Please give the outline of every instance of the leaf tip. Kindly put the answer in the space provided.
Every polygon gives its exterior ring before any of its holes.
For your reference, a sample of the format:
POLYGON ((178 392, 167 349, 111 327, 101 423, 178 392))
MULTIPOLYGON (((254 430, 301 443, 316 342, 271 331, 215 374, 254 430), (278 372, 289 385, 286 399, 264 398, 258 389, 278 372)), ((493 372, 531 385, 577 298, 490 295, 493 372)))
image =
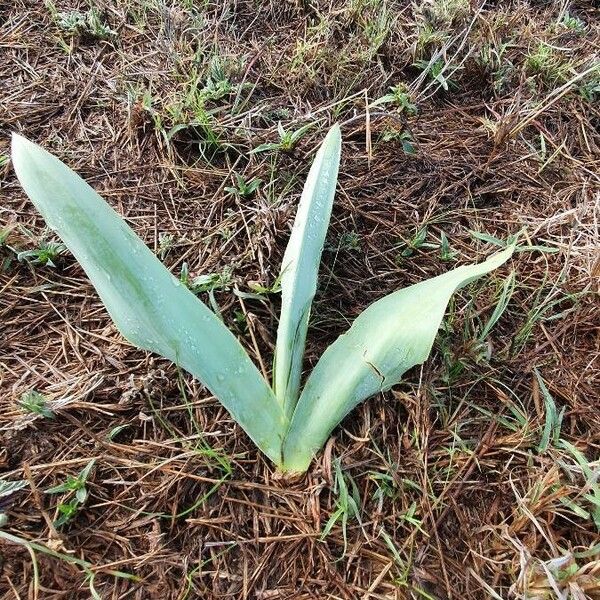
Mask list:
POLYGON ((28 141, 25 137, 13 131, 11 135, 11 148, 13 152, 20 147, 25 145, 28 141))
POLYGON ((14 167, 18 172, 19 165, 26 160, 26 156, 35 144, 23 136, 15 132, 12 132, 11 137, 11 157, 14 167))
POLYGON ((339 123, 335 123, 330 129, 327 135, 327 138, 336 140, 341 143, 341 129, 339 123))

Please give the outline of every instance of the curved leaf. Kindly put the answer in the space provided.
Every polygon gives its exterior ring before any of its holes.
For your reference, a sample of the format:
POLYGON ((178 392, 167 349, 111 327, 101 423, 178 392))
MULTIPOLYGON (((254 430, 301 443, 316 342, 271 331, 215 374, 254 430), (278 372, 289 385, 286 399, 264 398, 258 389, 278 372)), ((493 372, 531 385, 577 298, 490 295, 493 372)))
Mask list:
POLYGON ((40 147, 20 136, 13 134, 12 159, 16 173, 25 191, 52 229, 56 231, 87 273, 118 329, 132 344, 170 359, 197 377, 223 404, 263 452, 278 465, 281 459, 281 443, 287 421, 272 391, 236 338, 211 311, 171 274, 116 212, 82 179, 59 160, 40 147))
POLYGON ((428 357, 451 295, 459 288, 503 264, 511 255, 514 248, 510 247, 480 264, 460 267, 444 274, 393 293, 374 303, 358 316, 348 331, 337 339, 324 353, 307 381, 293 416, 283 449, 283 466, 286 471, 305 472, 315 453, 323 446, 334 427, 361 401, 398 383, 407 370, 425 361, 428 357))

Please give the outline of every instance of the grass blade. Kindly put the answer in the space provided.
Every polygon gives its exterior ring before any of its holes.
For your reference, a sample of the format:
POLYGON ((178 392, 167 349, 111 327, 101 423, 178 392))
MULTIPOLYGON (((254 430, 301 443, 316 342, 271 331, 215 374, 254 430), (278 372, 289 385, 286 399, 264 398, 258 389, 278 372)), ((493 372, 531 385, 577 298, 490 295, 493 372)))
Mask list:
POLYGON ((479 337, 479 341, 484 341, 507 308, 516 287, 516 279, 515 272, 513 270, 504 281, 500 295, 493 312, 483 329, 479 337))
POLYGON ((298 398, 306 337, 311 306, 316 290, 318 272, 324 243, 329 223, 337 179, 341 148, 341 138, 339 126, 335 125, 329 132, 318 151, 306 181, 299 205, 292 233, 283 258, 281 277, 282 305, 277 337, 274 374, 274 388, 277 398, 283 407, 286 416, 291 417, 298 398))
POLYGON ((284 470, 304 472, 315 453, 320 449, 335 426, 360 402, 370 396, 393 387, 408 369, 425 361, 428 357, 451 295, 459 288, 503 264, 512 254, 515 247, 511 246, 480 264, 460 267, 442 275, 393 293, 374 303, 358 316, 348 331, 337 339, 324 353, 308 380, 297 405, 283 449, 284 470))
POLYGON ((12 158, 16 173, 25 191, 52 229, 56 231, 87 273, 118 329, 132 344, 170 359, 197 377, 223 404, 263 452, 278 465, 281 457, 281 444, 285 423, 283 412, 270 388, 238 341, 214 313, 199 300, 169 272, 117 213, 82 179, 59 160, 35 144, 17 135, 13 135, 12 158))
POLYGON ((551 445, 556 446, 560 437, 561 426, 564 413, 564 408, 559 412, 557 409, 556 404, 552 396, 538 370, 534 368, 534 372, 541 392, 543 397, 545 409, 545 421, 540 441, 537 449, 539 453, 546 452, 551 445))

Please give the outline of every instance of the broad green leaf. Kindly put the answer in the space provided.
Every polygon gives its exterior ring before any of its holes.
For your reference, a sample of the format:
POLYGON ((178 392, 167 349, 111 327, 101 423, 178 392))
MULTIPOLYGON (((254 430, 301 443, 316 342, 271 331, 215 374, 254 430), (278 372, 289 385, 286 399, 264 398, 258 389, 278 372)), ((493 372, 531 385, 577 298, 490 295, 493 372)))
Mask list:
POLYGON ((442 275, 393 293, 374 303, 358 316, 348 331, 337 339, 324 353, 309 378, 297 405, 283 449, 284 470, 299 472, 305 471, 316 452, 320 449, 335 426, 361 401, 379 392, 387 390, 397 383, 408 369, 425 361, 429 355, 449 299, 456 290, 501 265, 510 257, 514 249, 513 245, 480 264, 460 267, 442 275))
POLYGON ((324 243, 329 223, 337 179, 341 148, 340 128, 337 124, 329 132, 318 151, 307 178, 299 204, 292 232, 283 258, 281 276, 282 305, 276 344, 274 376, 274 390, 279 401, 284 408, 286 416, 291 417, 298 398, 308 324, 312 301, 316 292, 318 272, 324 243))
POLYGON ((286 422, 283 412, 273 393, 239 342, 214 313, 199 300, 169 272, 117 213, 82 179, 59 160, 35 144, 18 135, 13 135, 12 156, 15 171, 25 191, 52 229, 56 231, 87 273, 118 329, 132 344, 170 359, 197 377, 223 404, 263 452, 278 465, 281 457, 281 443, 286 422))

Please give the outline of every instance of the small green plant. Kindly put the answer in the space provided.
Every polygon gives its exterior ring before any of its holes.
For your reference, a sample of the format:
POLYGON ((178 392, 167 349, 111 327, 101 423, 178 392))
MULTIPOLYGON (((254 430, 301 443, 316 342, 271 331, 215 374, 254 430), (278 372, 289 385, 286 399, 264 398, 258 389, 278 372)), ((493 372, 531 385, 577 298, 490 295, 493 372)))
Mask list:
POLYGON ((0 251, 2 251, 0 255, 0 272, 7 272, 10 268, 14 261, 14 257, 15 253, 13 248, 8 243, 10 235, 14 227, 10 225, 5 227, 0 228, 0 251))
POLYGON ((429 22, 436 26, 445 28, 449 27, 454 23, 467 17, 471 11, 471 5, 469 0, 424 0, 421 4, 420 9, 429 22))
MULTIPOLYGON (((168 145, 180 132, 185 132, 186 141, 195 143, 203 159, 208 163, 231 150, 235 147, 224 138, 224 133, 215 110, 211 105, 228 98, 241 87, 231 82, 236 65, 218 54, 214 54, 206 65, 199 49, 190 68, 180 66, 181 83, 166 100, 142 98, 141 108, 151 114, 155 129, 163 136, 168 145), (162 104, 162 109, 157 108, 162 104)), ((140 93, 134 91, 130 96, 136 100, 140 93)))
POLYGON ((0 530, 4 527, 8 521, 8 517, 3 510, 7 505, 7 501, 6 498, 19 491, 28 487, 28 482, 23 480, 12 481, 10 480, 0 479, 0 530))
POLYGON ((376 472, 374 471, 369 473, 369 478, 375 483, 376 489, 373 495, 374 500, 380 503, 380 507, 387 500, 395 501, 401 493, 402 489, 391 471, 385 472, 376 472))
POLYGON ((284 152, 289 152, 294 149, 297 144, 313 125, 313 123, 307 124, 294 131, 287 131, 279 121, 277 128, 279 137, 279 141, 274 143, 265 143, 258 146, 251 151, 251 153, 258 153, 276 150, 280 150, 284 152))
POLYGON ((28 482, 23 480, 16 481, 12 481, 0 479, 0 498, 6 497, 20 490, 24 489, 28 487, 28 482))
POLYGON ((160 259, 164 260, 171 250, 175 244, 175 238, 172 234, 164 232, 159 233, 158 245, 157 254, 160 259))
POLYGON ((416 153, 415 145, 415 141, 410 132, 403 130, 400 131, 394 128, 386 128, 382 133, 379 138, 380 141, 385 143, 398 142, 401 144, 403 152, 408 155, 412 155, 416 153))
MULTIPOLYGON (((279 275, 271 285, 265 285, 257 281, 248 281, 247 286, 250 291, 248 292, 235 289, 234 293, 243 299, 252 299, 262 301, 269 295, 281 293, 281 275, 279 275)), ((239 319, 240 323, 244 325, 244 328, 246 319, 244 314, 243 317, 239 319)))
POLYGON ((422 227, 418 228, 416 232, 412 238, 404 244, 399 256, 399 260, 409 258, 422 248, 427 249, 435 248, 438 247, 434 244, 426 242, 428 231, 427 225, 422 227))
POLYGON ((34 390, 30 390, 22 394, 18 402, 19 406, 28 413, 38 415, 45 418, 51 419, 55 419, 55 414, 48 405, 47 399, 40 393, 34 390))
POLYGON ((563 16, 559 24, 560 27, 567 30, 575 33, 580 34, 584 32, 586 28, 585 22, 581 19, 577 17, 570 14, 569 11, 566 11, 563 16))
POLYGON ((440 257, 442 261, 451 262, 457 260, 458 253, 451 248, 450 243, 446 234, 442 231, 440 235, 440 257))
POLYGON ((66 247, 62 242, 42 241, 37 248, 29 250, 23 251, 17 253, 17 258, 20 263, 24 261, 34 265, 48 266, 54 268, 55 268, 59 257, 65 252, 66 247))
POLYGON ((333 491, 337 496, 334 510, 324 527, 320 537, 321 541, 327 537, 336 523, 340 520, 344 545, 342 556, 345 556, 347 549, 347 530, 348 520, 352 518, 356 520, 360 523, 360 497, 357 485, 351 476, 342 472, 340 460, 338 459, 333 462, 335 477, 333 491))
POLYGON ((224 190, 229 194, 237 197, 246 199, 252 197, 258 189, 262 183, 261 179, 255 177, 247 181, 239 174, 235 174, 236 184, 235 186, 225 187, 224 190))
POLYGON ((227 287, 231 283, 232 273, 230 268, 226 268, 222 272, 205 274, 190 277, 188 265, 185 261, 182 265, 180 273, 180 280, 192 293, 197 294, 206 292, 210 292, 227 287))
POLYGON ((538 370, 534 369, 535 376, 544 401, 545 413, 545 421, 540 441, 537 448, 539 453, 546 452, 550 446, 557 447, 559 442, 562 423, 565 411, 565 407, 558 412, 555 401, 547 387, 538 370))
POLYGON ((69 476, 65 482, 57 486, 51 487, 44 492, 50 494, 67 494, 67 499, 57 505, 57 510, 58 516, 54 523, 57 528, 71 521, 77 513, 82 505, 86 502, 88 495, 87 482, 95 463, 95 459, 92 459, 76 477, 69 476))
POLYGON ((409 89, 405 84, 399 82, 399 84, 390 88, 389 93, 379 98, 372 103, 370 107, 374 107, 385 104, 394 104, 397 108, 398 112, 411 116, 417 114, 417 106, 413 103, 409 89))
POLYGON ((596 68, 592 70, 586 78, 580 82, 580 83, 577 87, 577 91, 582 98, 591 104, 597 102, 600 98, 600 63, 598 63, 596 68))
MULTIPOLYGON (((414 63, 416 67, 427 73, 430 78, 438 83, 441 88, 445 91, 449 91, 450 88, 456 88, 456 84, 449 78, 448 73, 450 68, 442 58, 433 61, 425 60, 419 60, 414 63)), ((453 73, 457 71, 456 67, 452 72, 453 73)))
POLYGON ((439 46, 445 43, 448 37, 446 32, 434 27, 429 23, 423 23, 418 29, 414 55, 416 58, 430 55, 432 48, 439 46))
POLYGON ((352 326, 325 351, 302 388, 303 358, 312 302, 316 292, 318 272, 331 213, 341 153, 341 135, 338 125, 331 129, 317 153, 302 192, 294 225, 281 265, 281 311, 277 335, 272 384, 263 377, 238 340, 216 315, 188 289, 188 285, 213 288, 223 283, 221 279, 198 281, 174 277, 123 220, 87 183, 51 154, 21 136, 13 135, 12 160, 17 175, 28 196, 85 269, 119 331, 137 347, 157 353, 193 374, 216 396, 257 445, 283 472, 304 473, 335 427, 360 402, 397 384, 406 371, 428 359, 447 305, 455 291, 503 264, 513 254, 514 246, 508 246, 484 262, 458 268, 393 293, 372 304, 356 318, 352 326))
POLYGON ((560 84, 565 82, 569 79, 571 71, 570 65, 558 51, 549 45, 543 42, 539 42, 535 48, 529 50, 525 58, 524 65, 525 72, 530 76, 540 78, 545 84, 550 85, 560 84))
POLYGON ((211 273, 194 276, 190 276, 188 266, 185 261, 182 265, 180 273, 180 282, 184 285, 194 294, 208 293, 210 305, 216 314, 220 314, 220 310, 215 297, 214 292, 218 290, 225 289, 230 285, 232 278, 232 270, 228 267, 219 273, 211 273))
POLYGON ((6 226, 8 227, 0 228, 0 248, 5 246, 6 244, 7 246, 7 241, 13 228, 12 226, 6 226))
POLYGON ((96 7, 92 7, 84 13, 76 10, 65 12, 59 12, 54 4, 51 0, 47 0, 46 5, 57 27, 69 35, 87 36, 89 38, 108 41, 113 39, 117 36, 117 32, 110 28, 101 17, 100 13, 96 7))
POLYGON ((218 101, 232 93, 236 89, 231 81, 227 69, 227 62, 217 54, 212 56, 209 64, 207 76, 203 87, 199 87, 199 95, 201 103, 209 101, 218 101))
POLYGON ((575 511, 580 516, 592 520, 598 532, 600 532, 600 483, 599 479, 600 467, 600 460, 590 461, 576 446, 564 439, 558 439, 557 446, 565 451, 568 456, 574 460, 574 464, 561 461, 561 466, 567 475, 573 480, 578 477, 583 479, 583 486, 580 490, 580 495, 579 502, 585 506, 585 508, 579 504, 565 498, 564 503, 575 511))
POLYGON ((338 241, 337 250, 348 251, 355 251, 360 249, 360 237, 358 233, 354 231, 348 231, 341 234, 338 241))
POLYGON ((261 295, 275 294, 281 292, 281 276, 279 275, 275 280, 271 286, 265 286, 257 282, 253 281, 248 282, 248 286, 252 291, 253 293, 261 295))

